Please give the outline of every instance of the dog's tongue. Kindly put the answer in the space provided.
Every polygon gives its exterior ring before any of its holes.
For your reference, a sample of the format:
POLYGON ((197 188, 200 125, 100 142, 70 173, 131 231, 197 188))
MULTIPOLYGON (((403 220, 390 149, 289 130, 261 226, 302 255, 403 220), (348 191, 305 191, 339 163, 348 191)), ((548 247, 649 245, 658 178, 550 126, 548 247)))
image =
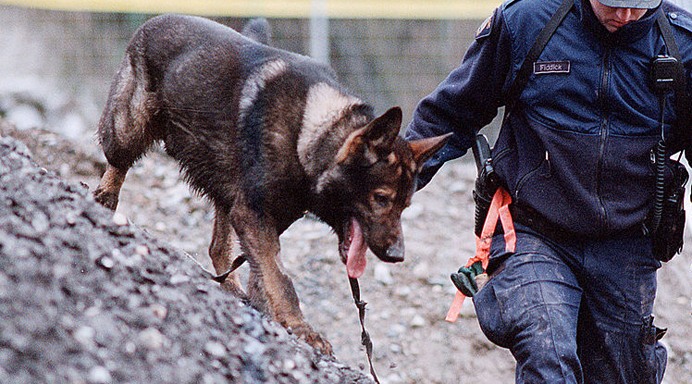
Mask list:
POLYGON ((355 279, 359 278, 364 273, 367 262, 366 257, 367 245, 364 240, 363 233, 359 223, 355 218, 352 218, 350 225, 350 234, 351 240, 347 255, 347 264, 346 262, 348 276, 355 279))

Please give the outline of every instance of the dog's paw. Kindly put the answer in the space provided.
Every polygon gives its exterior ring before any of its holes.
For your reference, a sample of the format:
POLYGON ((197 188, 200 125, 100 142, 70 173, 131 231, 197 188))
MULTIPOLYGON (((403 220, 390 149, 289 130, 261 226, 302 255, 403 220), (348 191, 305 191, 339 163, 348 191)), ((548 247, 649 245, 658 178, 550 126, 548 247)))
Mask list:
POLYGON ((292 333, 305 342, 310 345, 314 348, 319 352, 323 354, 329 355, 333 355, 333 349, 330 343, 321 335, 315 331, 308 325, 308 324, 305 323, 292 327, 287 328, 290 333, 292 333))
POLYGON ((93 193, 95 201, 105 207, 113 211, 115 211, 117 207, 118 203, 118 195, 114 193, 98 188, 93 193))

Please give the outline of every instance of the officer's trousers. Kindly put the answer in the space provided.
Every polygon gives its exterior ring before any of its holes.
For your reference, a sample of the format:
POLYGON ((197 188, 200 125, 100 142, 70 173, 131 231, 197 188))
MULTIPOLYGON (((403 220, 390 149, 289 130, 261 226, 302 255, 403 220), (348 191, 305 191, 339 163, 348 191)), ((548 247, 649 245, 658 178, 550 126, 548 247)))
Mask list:
POLYGON ((656 339, 656 330, 650 321, 656 289, 656 272, 661 264, 652 257, 650 240, 642 236, 625 236, 602 240, 562 240, 558 243, 517 223, 517 241, 515 254, 506 254, 502 235, 495 235, 491 249, 490 280, 473 299, 481 328, 489 340, 500 346, 509 348, 516 360, 516 383, 546 383, 650 384, 661 383, 666 363, 666 350, 656 339))

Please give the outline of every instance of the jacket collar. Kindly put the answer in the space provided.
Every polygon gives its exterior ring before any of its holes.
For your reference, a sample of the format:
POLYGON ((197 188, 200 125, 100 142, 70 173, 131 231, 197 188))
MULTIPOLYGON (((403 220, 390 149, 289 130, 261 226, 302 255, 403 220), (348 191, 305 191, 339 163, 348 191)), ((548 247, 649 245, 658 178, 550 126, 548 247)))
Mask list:
POLYGON ((655 25, 658 12, 661 12, 660 6, 654 9, 649 10, 641 19, 630 23, 612 33, 607 30, 598 20, 595 15, 589 0, 575 0, 575 6, 579 16, 588 31, 592 33, 599 39, 607 43, 617 45, 629 43, 640 39, 646 35, 655 25))

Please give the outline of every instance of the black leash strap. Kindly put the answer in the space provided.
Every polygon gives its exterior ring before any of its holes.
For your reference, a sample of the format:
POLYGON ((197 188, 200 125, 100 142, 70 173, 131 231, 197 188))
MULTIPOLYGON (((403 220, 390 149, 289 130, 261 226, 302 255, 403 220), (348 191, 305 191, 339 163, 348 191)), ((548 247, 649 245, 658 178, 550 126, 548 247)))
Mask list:
POLYGON ((664 11, 662 10, 658 13, 657 22, 660 30, 663 37, 664 42, 666 46, 669 51, 670 55, 677 59, 682 64, 682 59, 676 42, 672 33, 672 29, 664 11))
POLYGON ((669 22, 664 11, 660 9, 657 20, 657 23, 665 44, 670 55, 676 59, 678 63, 678 78, 676 79, 675 96, 675 110, 677 119, 677 123, 675 129, 675 136, 676 140, 680 140, 689 143, 689 138, 685 136, 685 131, 684 126, 689 123, 692 116, 690 112, 690 98, 687 92, 687 83, 682 59, 669 22))
MULTIPOLYGON (((373 347, 372 341, 365 327, 365 311, 367 303, 361 300, 360 295, 360 288, 357 279, 349 278, 350 285, 355 304, 359 312, 359 318, 362 330, 361 337, 361 344, 365 347, 371 374, 374 380, 378 384, 380 384, 379 380, 375 372, 372 359, 373 347)), ((243 253, 235 259, 227 272, 212 278, 216 282, 221 283, 225 282, 229 275, 241 266, 247 259, 243 253)))
POLYGON ((358 309, 360 322, 362 330, 361 337, 361 344, 365 347, 370 369, 370 372, 374 380, 378 384, 380 383, 375 372, 372 359, 373 345, 372 341, 365 327, 365 308, 367 303, 361 300, 359 284, 357 279, 348 277, 355 304, 358 309))
POLYGON ((213 280, 221 284, 225 282, 229 275, 239 268, 243 263, 247 261, 247 257, 243 254, 242 254, 235 258, 229 270, 226 272, 220 275, 212 277, 213 280))
POLYGON ((506 98, 506 105, 504 117, 506 119, 520 95, 533 72, 533 65, 556 30, 574 5, 574 0, 564 0, 555 13, 540 32, 535 42, 525 57, 523 62, 516 76, 508 90, 506 98))

